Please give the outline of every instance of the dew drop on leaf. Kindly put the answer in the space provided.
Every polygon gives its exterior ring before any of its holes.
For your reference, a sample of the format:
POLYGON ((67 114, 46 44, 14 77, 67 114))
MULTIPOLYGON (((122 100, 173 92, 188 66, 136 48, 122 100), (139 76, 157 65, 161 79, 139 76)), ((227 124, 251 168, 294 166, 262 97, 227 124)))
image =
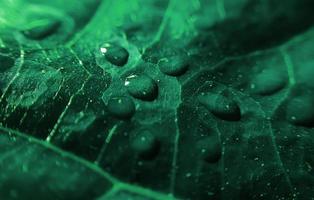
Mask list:
POLYGON ((158 141, 151 131, 147 130, 140 130, 140 131, 135 134, 135 135, 131 140, 131 147, 138 153, 141 158, 146 159, 152 159, 158 154, 159 148, 159 143, 158 141))
POLYGON ((251 84, 251 88, 254 93, 262 95, 267 95, 272 94, 278 91, 283 88, 286 84, 286 80, 284 75, 279 71, 275 69, 266 69, 261 72, 254 77, 251 84))
POLYGON ((309 95, 300 95, 302 96, 298 96, 294 97, 288 101, 287 110, 287 117, 286 115, 287 120, 296 125, 305 126, 313 126, 314 122, 314 97, 309 95))
POLYGON ((100 51, 102 55, 106 58, 106 60, 112 64, 120 67, 125 65, 128 61, 129 57, 129 52, 123 47, 117 44, 107 43, 106 43, 100 47, 100 51))
POLYGON ((156 82, 151 78, 146 75, 131 75, 127 77, 125 81, 125 85, 127 88, 129 93, 134 97, 142 100, 151 101, 157 98, 158 94, 158 86, 156 82))
POLYGON ((41 40, 52 35, 60 28, 61 24, 60 20, 55 18, 49 17, 47 17, 34 22, 37 22, 35 23, 34 23, 33 27, 27 29, 22 31, 23 35, 26 37, 30 39, 37 40, 41 40))
POLYGON ((200 139, 197 143, 196 147, 197 147, 198 152, 202 159, 210 163, 214 163, 219 161, 221 157, 222 152, 221 151, 221 145, 217 137, 212 136, 208 136, 208 137, 200 139))
POLYGON ((158 64, 160 71, 164 73, 165 74, 172 76, 178 76, 183 74, 187 71, 188 67, 188 62, 187 58, 180 56, 173 56, 173 57, 162 59, 160 60, 158 64))
POLYGON ((113 97, 110 99, 109 100, 107 106, 108 111, 114 116, 121 119, 127 119, 132 117, 135 112, 135 105, 133 101, 130 97, 124 96, 120 97, 113 97))
POLYGON ((226 97, 220 94, 209 93, 205 93, 198 96, 198 98, 199 102, 209 110, 212 114, 221 119, 231 121, 236 121, 240 120, 241 116, 240 108, 239 107, 237 103, 233 100, 229 99, 226 97))

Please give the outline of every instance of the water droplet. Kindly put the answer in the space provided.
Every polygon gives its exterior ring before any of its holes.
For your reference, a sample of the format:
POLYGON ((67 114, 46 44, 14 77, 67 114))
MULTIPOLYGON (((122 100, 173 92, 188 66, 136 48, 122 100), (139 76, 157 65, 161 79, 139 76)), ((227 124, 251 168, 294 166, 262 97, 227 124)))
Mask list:
POLYGON ((289 100, 289 101, 287 105, 287 112, 286 116, 287 120, 296 125, 305 126, 313 126, 314 122, 314 97, 310 95, 300 95, 302 96, 297 96, 289 100))
POLYGON ((148 130, 142 130, 138 132, 137 132, 133 138, 131 140, 131 147, 138 153, 141 158, 146 159, 151 159, 155 157, 158 153, 159 149, 159 143, 154 135, 148 130))
POLYGON ((252 79, 251 88, 254 93, 262 95, 267 95, 272 94, 278 91, 283 88, 286 84, 286 79, 284 75, 279 70, 273 69, 268 69, 264 70, 252 79))
POLYGON ((127 77, 125 81, 125 85, 127 88, 129 93, 134 97, 142 100, 151 101, 157 98, 158 94, 158 86, 156 82, 151 78, 146 75, 131 75, 127 77))
POLYGON ((173 76, 178 76, 183 74, 187 71, 189 64, 188 66, 188 61, 185 57, 179 56, 173 56, 173 57, 162 59, 160 60, 158 64, 160 71, 168 75, 173 76))
POLYGON ((186 173, 185 176, 187 178, 189 178, 193 175, 190 173, 186 173))
POLYGON ((130 97, 124 96, 122 97, 113 97, 108 101, 107 108, 110 113, 116 117, 120 119, 128 119, 132 117, 134 115, 135 111, 135 105, 133 101, 130 97))
POLYGON ((127 50, 123 47, 119 45, 110 43, 106 43, 100 47, 100 51, 102 55, 104 55, 107 60, 108 61, 112 64, 118 66, 123 66, 128 62, 129 54, 127 50))
POLYGON ((202 95, 198 96, 198 98, 199 102, 215 115, 217 117, 224 120, 233 121, 237 121, 241 119, 241 112, 239 107, 235 101, 231 100, 224 96, 220 94, 208 93, 203 93, 202 95))
POLYGON ((27 38, 35 40, 40 40, 44 39, 49 36, 56 32, 60 27, 61 26, 61 22, 59 19, 52 17, 45 17, 35 21, 33 27, 30 28, 22 31, 22 32, 27 38))
POLYGON ((0 56, 0 72, 3 72, 7 70, 13 66, 15 61, 13 61, 15 60, 7 56, 1 55, 0 56))
POLYGON ((198 141, 196 146, 201 157, 202 158, 206 161, 210 163, 214 163, 219 161, 221 157, 222 154, 221 149, 221 145, 218 139, 218 138, 212 136, 210 137, 203 138, 198 141))

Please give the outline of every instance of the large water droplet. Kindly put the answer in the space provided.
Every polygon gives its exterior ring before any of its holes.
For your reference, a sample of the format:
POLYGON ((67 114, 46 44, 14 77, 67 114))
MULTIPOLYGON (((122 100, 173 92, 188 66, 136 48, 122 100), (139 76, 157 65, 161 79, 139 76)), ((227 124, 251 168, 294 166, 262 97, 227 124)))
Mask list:
POLYGON ((134 115, 135 111, 135 105, 133 101, 130 97, 124 96, 122 97, 113 97, 108 101, 107 108, 110 113, 116 117, 120 119, 128 119, 132 117, 134 115))
POLYGON ((198 98, 199 102, 203 105, 217 117, 224 120, 232 121, 236 121, 240 120, 241 116, 240 108, 234 100, 229 99, 226 97, 220 94, 208 93, 207 93, 200 95, 198 98))
POLYGON ((100 51, 102 55, 104 55, 107 60, 108 61, 112 64, 118 66, 123 66, 128 62, 129 54, 127 50, 123 47, 116 44, 106 43, 100 47, 100 51))
POLYGON ((287 112, 286 116, 287 120, 296 125, 305 126, 313 126, 314 124, 314 97, 310 95, 301 95, 290 99, 287 105, 287 112))
POLYGON ((125 85, 127 88, 129 93, 134 97, 142 100, 151 101, 157 98, 158 94, 158 86, 156 82, 151 78, 146 75, 131 75, 127 77, 125 81, 125 85))
POLYGON ((274 69, 268 69, 263 71, 253 78, 251 85, 252 92, 263 95, 268 95, 276 92, 283 88, 286 84, 286 79, 284 75, 279 71, 274 69))
POLYGON ((53 34, 59 29, 61 25, 61 21, 59 19, 52 17, 45 17, 45 18, 35 21, 34 22, 33 26, 30 28, 22 31, 22 32, 27 38, 35 40, 40 40, 44 39, 49 36, 53 34))
POLYGON ((201 157, 201 158, 210 163, 214 163, 219 161, 221 157, 222 152, 221 151, 221 145, 217 137, 206 137, 206 138, 202 138, 202 139, 198 141, 196 147, 201 157))
POLYGON ((131 140, 131 146, 139 155, 141 157, 144 159, 151 159, 155 157, 158 153, 159 149, 159 143, 154 135, 148 130, 140 130, 142 131, 137 132, 133 138, 131 140))
POLYGON ((172 56, 174 57, 167 58, 160 60, 158 64, 160 71, 168 75, 173 76, 177 76, 181 75, 186 72, 186 71, 188 68, 188 62, 187 58, 180 56, 172 56))
POLYGON ((0 56, 0 72, 3 72, 7 70, 13 66, 15 61, 13 61, 15 60, 7 56, 1 55, 0 56))

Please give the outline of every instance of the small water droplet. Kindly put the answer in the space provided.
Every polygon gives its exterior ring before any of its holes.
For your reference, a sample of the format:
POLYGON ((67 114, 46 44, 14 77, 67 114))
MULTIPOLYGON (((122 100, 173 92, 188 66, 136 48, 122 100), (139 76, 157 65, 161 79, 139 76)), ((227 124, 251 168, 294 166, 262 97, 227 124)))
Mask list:
POLYGON ((287 120, 296 125, 305 126, 313 126, 314 120, 314 97, 311 95, 299 95, 301 96, 296 96, 289 100, 287 106, 286 116, 287 120))
POLYGON ((210 137, 206 137, 201 139, 198 141, 196 146, 201 157, 202 158, 206 161, 210 163, 214 163, 219 161, 221 157, 222 154, 221 149, 221 145, 219 142, 218 138, 211 136, 210 137))
POLYGON ((100 50, 101 54, 105 56, 106 60, 110 62, 112 64, 118 66, 123 66, 128 62, 129 56, 129 52, 123 47, 117 44, 110 43, 106 43, 100 47, 100 50))
POLYGON ((278 91, 283 88, 286 84, 286 79, 282 72, 276 69, 268 69, 264 70, 252 79, 251 88, 254 93, 262 95, 269 95, 274 93, 278 91))
POLYGON ((107 108, 110 113, 116 117, 122 119, 128 119, 132 117, 134 115, 135 111, 135 105, 133 101, 130 97, 124 96, 122 97, 113 97, 108 101, 107 108))
POLYGON ((186 173, 185 177, 186 176, 188 178, 192 176, 192 174, 190 173, 186 173))
POLYGON ((134 97, 142 100, 151 101, 157 98, 158 94, 158 86, 156 82, 151 78, 146 75, 131 75, 127 77, 125 81, 125 85, 127 88, 129 93, 134 97))
POLYGON ((23 35, 28 38, 31 39, 36 40, 40 40, 44 39, 49 36, 53 34, 59 29, 61 25, 61 21, 58 19, 54 17, 51 17, 47 16, 45 17, 39 19, 41 20, 37 20, 32 23, 35 24, 31 27, 27 29, 22 31, 23 35))
POLYGON ((181 75, 187 71, 189 65, 188 62, 187 58, 186 58, 182 56, 173 56, 173 57, 162 59, 160 60, 158 64, 160 71, 168 75, 173 76, 177 76, 181 75))
POLYGON ((205 93, 198 96, 198 98, 199 102, 215 115, 217 117, 224 120, 233 121, 237 121, 241 119, 241 113, 240 109, 238 105, 235 101, 228 98, 220 94, 209 93, 205 93))
POLYGON ((142 130, 138 132, 137 132, 133 138, 131 140, 131 147, 144 159, 150 159, 154 158, 157 154, 159 150, 159 143, 154 135, 148 130, 142 130))

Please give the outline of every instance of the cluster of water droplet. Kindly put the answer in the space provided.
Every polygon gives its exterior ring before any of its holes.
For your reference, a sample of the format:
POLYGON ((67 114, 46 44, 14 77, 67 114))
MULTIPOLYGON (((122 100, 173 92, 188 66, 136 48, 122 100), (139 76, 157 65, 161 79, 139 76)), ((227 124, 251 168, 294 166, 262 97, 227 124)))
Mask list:
MULTIPOLYGON (((140 59, 140 55, 130 55, 129 51, 137 53, 129 44, 121 40, 102 44, 96 53, 96 60, 99 66, 100 66, 106 71, 110 73, 113 77, 113 81, 120 81, 120 74, 128 74, 123 81, 123 85, 125 90, 130 96, 123 94, 116 96, 112 96, 107 102, 107 107, 109 112, 116 117, 122 119, 129 119, 135 112, 135 105, 133 99, 130 97, 143 101, 153 101, 157 99, 159 94, 159 89, 158 80, 155 80, 144 72, 128 72, 135 68, 136 64, 140 59)), ((158 62, 159 70, 166 75, 173 76, 181 76, 188 68, 188 63, 187 59, 182 59, 182 56, 176 56, 166 59, 162 59, 158 62)))

